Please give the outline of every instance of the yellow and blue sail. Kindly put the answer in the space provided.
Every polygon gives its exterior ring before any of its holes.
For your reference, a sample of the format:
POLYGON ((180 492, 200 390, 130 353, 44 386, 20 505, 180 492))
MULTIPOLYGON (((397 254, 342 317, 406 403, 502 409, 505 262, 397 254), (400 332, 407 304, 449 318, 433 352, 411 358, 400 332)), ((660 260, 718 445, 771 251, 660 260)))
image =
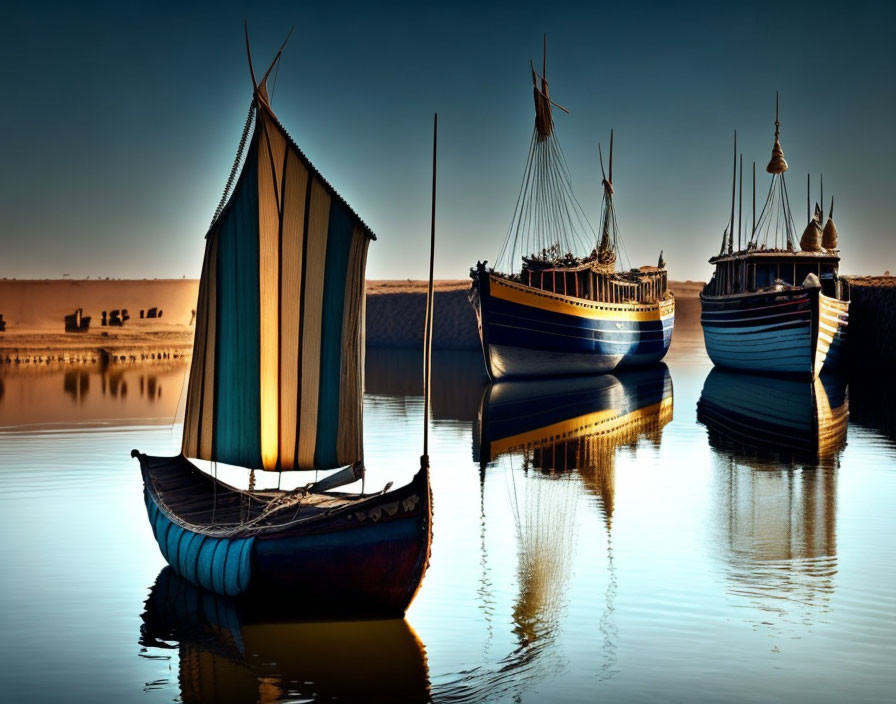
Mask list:
POLYGON ((364 287, 367 247, 374 235, 313 166, 285 132, 261 92, 257 94, 254 128, 239 178, 228 201, 208 232, 199 295, 193 360, 186 406, 183 455, 246 467, 271 470, 326 469, 352 464, 362 459, 362 422, 364 287))

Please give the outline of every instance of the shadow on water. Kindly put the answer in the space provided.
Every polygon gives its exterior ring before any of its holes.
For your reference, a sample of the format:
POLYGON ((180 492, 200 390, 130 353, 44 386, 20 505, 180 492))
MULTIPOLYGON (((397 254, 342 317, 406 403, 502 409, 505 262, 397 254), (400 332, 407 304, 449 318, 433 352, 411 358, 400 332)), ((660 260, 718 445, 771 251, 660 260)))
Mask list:
POLYGON ((718 470, 715 476, 719 528, 730 580, 729 593, 748 599, 753 607, 788 620, 798 615, 804 623, 815 622, 828 607, 837 570, 836 539, 836 495, 840 456, 846 444, 849 404, 844 380, 827 376, 814 382, 746 375, 715 369, 707 377, 698 406, 698 420, 707 427, 710 446, 718 457, 718 470))
POLYGON ((517 647, 498 662, 495 669, 476 668, 434 688, 438 699, 448 701, 480 701, 518 695, 562 671, 566 665, 555 644, 560 628, 578 540, 580 500, 583 492, 596 498, 606 533, 607 585, 599 628, 603 638, 599 679, 607 679, 615 673, 618 633, 614 618, 617 583, 612 541, 616 450, 626 446, 635 447, 643 437, 658 445, 663 427, 673 418, 672 380, 664 364, 652 368, 591 377, 505 381, 490 384, 483 392, 478 417, 473 429, 473 455, 480 465, 481 541, 483 572, 478 593, 487 621, 492 611, 491 585, 486 574, 484 492, 486 471, 501 457, 521 460, 523 482, 517 483, 514 471, 510 472, 512 507, 517 545, 517 594, 511 611, 517 647))
MULTIPOLYGON (((481 351, 435 351, 432 357, 432 413, 435 420, 471 421, 475 419, 483 387, 488 382, 481 351)), ((422 353, 414 349, 396 349, 372 348, 367 351, 365 362, 365 394, 392 396, 423 396, 423 376, 422 353)))
MULTIPOLYGON (((159 575, 146 602, 140 638, 143 657, 153 658, 164 657, 166 653, 177 649, 180 696, 185 704, 314 700, 342 702, 425 702, 431 699, 426 650, 415 633, 404 619, 324 622, 302 622, 300 615, 279 614, 275 619, 265 614, 262 605, 228 599, 195 587, 166 567, 159 575)), ((167 686, 171 683, 150 683, 148 687, 167 686)))
POLYGON ((849 381, 849 390, 851 405, 849 423, 879 432, 891 442, 896 444, 896 375, 890 374, 875 374, 851 377, 849 381))

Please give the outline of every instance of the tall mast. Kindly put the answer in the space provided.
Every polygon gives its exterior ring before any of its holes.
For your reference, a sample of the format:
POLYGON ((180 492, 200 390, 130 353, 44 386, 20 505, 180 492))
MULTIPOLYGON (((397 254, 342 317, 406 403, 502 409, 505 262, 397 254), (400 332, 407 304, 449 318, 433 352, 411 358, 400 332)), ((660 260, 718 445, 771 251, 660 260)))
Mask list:
POLYGON ((742 154, 740 155, 739 192, 738 217, 738 251, 742 250, 742 225, 743 193, 743 165, 742 154))
POLYGON ((436 112, 434 116, 433 150, 432 199, 429 276, 425 320, 424 341, 424 430, 423 453, 420 459, 421 468, 429 468, 428 441, 429 417, 431 382, 431 357, 433 314, 433 287, 435 232, 437 156, 437 139, 438 117, 436 112))
POLYGON ((732 197, 731 202, 730 227, 728 235, 728 252, 733 253, 733 240, 734 220, 735 200, 737 180, 737 142, 736 129, 734 133, 733 164, 732 197))
POLYGON ((810 197, 811 189, 811 174, 807 172, 807 201, 806 199, 807 207, 807 223, 811 218, 811 212, 810 205, 811 195, 810 197))
POLYGON ((751 242, 755 235, 756 225, 756 161, 753 162, 752 177, 752 217, 751 242))

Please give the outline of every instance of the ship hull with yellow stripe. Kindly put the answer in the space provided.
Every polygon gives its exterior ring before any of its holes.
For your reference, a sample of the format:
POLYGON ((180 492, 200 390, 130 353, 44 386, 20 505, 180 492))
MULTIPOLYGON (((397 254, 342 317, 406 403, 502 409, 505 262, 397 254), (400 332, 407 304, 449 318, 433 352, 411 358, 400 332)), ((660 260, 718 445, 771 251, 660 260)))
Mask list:
POLYGON ((701 295, 701 321, 707 353, 716 366, 744 371, 792 375, 814 378, 823 370, 836 372, 842 368, 847 334, 849 302, 825 296, 819 288, 796 288, 719 296, 701 295))
POLYGON ((650 303, 608 303, 554 293, 512 281, 486 270, 473 272, 474 282, 469 296, 475 310, 487 370, 491 378, 523 377, 603 373, 622 367, 644 366, 660 361, 669 349, 674 323, 674 299, 650 303))

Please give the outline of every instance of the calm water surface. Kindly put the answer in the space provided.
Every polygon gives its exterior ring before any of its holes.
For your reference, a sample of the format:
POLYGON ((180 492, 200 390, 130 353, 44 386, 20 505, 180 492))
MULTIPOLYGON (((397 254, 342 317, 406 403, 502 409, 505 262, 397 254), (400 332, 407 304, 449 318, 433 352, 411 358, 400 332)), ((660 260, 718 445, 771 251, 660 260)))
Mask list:
MULTIPOLYGON (((185 368, 176 366, 118 372, 0 368, 0 605, 0 690, 5 701, 529 701, 892 701, 896 678, 896 428, 889 392, 870 382, 853 391, 836 379, 815 385, 712 372, 693 325, 681 324, 666 367, 581 381, 485 386, 478 354, 437 355, 433 404, 432 473, 435 517, 431 567, 405 621, 318 623, 253 621, 232 603, 195 590, 167 571, 145 517, 140 476, 130 448, 157 454, 178 452, 181 428, 175 424, 185 368)), ((410 480, 419 460, 422 410, 416 354, 370 351, 365 402, 367 489, 410 480)))

